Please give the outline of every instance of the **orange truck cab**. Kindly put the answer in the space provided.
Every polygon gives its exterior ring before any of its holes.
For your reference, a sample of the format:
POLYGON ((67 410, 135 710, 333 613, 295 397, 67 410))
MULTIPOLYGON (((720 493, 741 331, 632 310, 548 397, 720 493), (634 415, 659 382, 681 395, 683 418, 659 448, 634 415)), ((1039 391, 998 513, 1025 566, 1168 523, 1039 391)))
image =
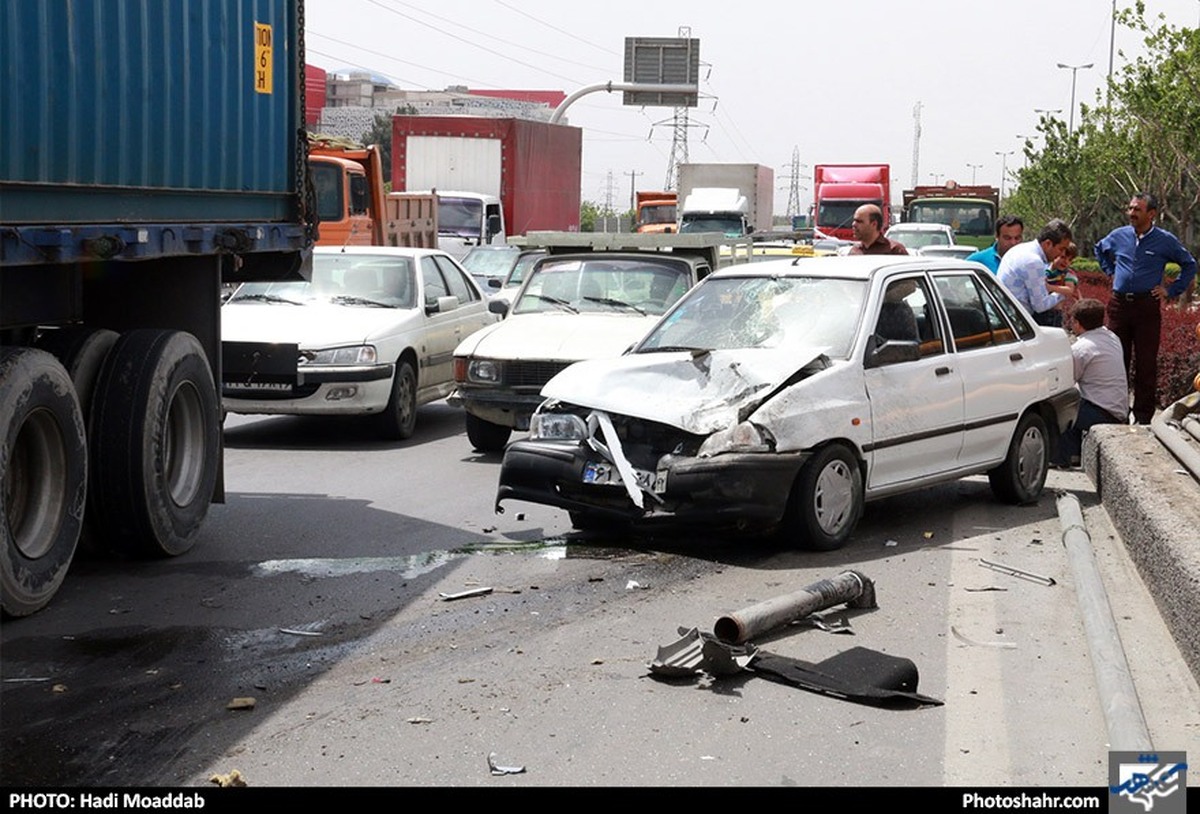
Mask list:
POLYGON ((316 205, 319 222, 319 237, 315 245, 384 245, 384 227, 382 215, 385 211, 385 196, 380 150, 373 145, 362 148, 347 148, 319 143, 309 146, 309 168, 316 194, 316 205))
POLYGON ((677 196, 675 192, 667 191, 639 191, 635 193, 636 217, 636 231, 640 233, 671 233, 677 230, 677 196))

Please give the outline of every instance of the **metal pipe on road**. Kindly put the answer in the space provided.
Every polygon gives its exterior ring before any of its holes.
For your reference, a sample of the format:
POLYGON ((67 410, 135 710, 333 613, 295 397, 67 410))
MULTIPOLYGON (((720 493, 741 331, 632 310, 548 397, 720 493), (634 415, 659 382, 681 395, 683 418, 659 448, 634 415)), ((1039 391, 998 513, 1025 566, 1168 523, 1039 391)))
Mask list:
POLYGON ((1150 424, 1151 430, 1158 439, 1191 473, 1194 478, 1200 481, 1200 453, 1183 438, 1176 426, 1200 410, 1200 392, 1193 392, 1156 414, 1150 424))
POLYGON ((854 608, 876 608, 874 584, 870 579, 855 571, 847 571, 832 578, 818 581, 797 592, 765 601, 718 619, 714 626, 714 636, 728 644, 741 644, 760 634, 789 623, 815 612, 842 603, 854 608))
POLYGON ((1153 746, 1099 571, 1078 500, 1072 493, 1059 493, 1057 504, 1063 540, 1076 586, 1076 592, 1107 727, 1110 751, 1153 751, 1153 746))

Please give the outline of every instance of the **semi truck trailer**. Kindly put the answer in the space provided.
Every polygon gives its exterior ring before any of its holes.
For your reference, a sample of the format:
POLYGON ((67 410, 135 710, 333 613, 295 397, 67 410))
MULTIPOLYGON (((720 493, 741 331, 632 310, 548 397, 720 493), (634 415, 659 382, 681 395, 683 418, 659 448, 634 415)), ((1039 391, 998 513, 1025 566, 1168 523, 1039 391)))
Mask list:
POLYGON ((315 234, 312 187, 307 181, 302 10, 300 0, 209 0, 169 14, 166 5, 106 0, 12 2, 0 31, 0 67, 7 89, 0 97, 0 487, 0 610, 8 617, 32 614, 49 603, 63 582, 82 539, 95 552, 152 557, 182 555, 193 546, 211 503, 223 501, 220 309, 222 281, 304 279, 315 234))

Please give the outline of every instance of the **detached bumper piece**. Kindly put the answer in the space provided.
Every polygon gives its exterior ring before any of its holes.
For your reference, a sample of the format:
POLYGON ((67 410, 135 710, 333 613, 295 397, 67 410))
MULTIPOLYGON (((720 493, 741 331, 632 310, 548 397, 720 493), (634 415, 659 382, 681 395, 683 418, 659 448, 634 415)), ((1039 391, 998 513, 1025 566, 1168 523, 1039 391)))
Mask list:
POLYGON ((659 649, 658 658, 649 666, 652 677, 671 680, 704 672, 717 679, 746 672, 780 683, 866 705, 897 707, 942 706, 941 700, 918 693, 918 670, 911 660, 857 646, 816 664, 772 654, 749 645, 732 645, 694 629, 681 629, 682 639, 659 649))

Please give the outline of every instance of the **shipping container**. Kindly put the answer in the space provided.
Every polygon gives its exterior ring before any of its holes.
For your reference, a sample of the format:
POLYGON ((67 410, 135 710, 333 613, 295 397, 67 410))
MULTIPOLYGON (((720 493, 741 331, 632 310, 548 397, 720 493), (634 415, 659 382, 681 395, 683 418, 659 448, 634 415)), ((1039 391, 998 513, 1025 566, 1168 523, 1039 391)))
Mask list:
POLYGON ((392 188, 396 190, 457 190, 497 196, 501 200, 508 234, 524 234, 532 230, 577 231, 580 223, 582 131, 575 127, 520 119, 461 116, 418 116, 398 115, 393 118, 392 188))

